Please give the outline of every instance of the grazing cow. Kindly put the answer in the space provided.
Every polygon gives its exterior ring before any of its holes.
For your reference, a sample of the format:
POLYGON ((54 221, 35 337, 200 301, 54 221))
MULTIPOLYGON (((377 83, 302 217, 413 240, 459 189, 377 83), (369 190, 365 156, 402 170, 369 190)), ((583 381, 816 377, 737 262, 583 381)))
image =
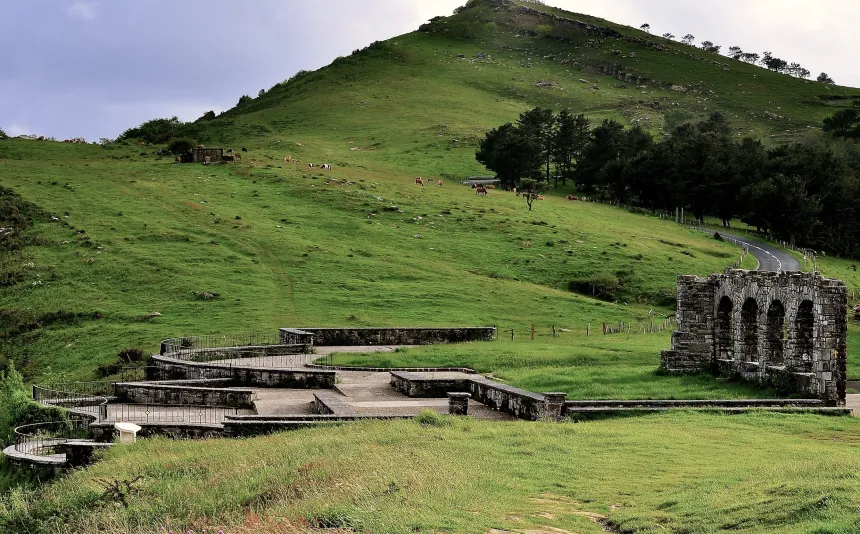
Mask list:
POLYGON ((491 184, 485 186, 486 189, 491 190, 495 189, 495 185, 491 184))
POLYGON ((425 185, 423 181, 422 177, 416 177, 415 180, 416 185, 420 185, 423 186, 425 185))
POLYGON ((234 160, 237 161, 241 161, 241 154, 235 154, 234 156, 234 160))
POLYGON ((539 195, 541 194, 537 195, 537 200, 544 200, 544 199, 543 195, 539 195))
POLYGON ((331 165, 329 164, 322 164, 321 167, 324 170, 331 170, 331 165))
POLYGON ((292 161, 292 158, 289 156, 285 156, 284 158, 284 162, 287 163, 292 161))
POLYGON ((439 179, 437 184, 438 186, 442 186, 443 184, 443 180, 439 179))
POLYGON ((476 195, 486 196, 487 194, 487 189, 483 185, 479 185, 476 189, 476 195))
POLYGON ((307 164, 309 168, 313 168, 315 167, 314 163, 309 163, 307 164))
POLYGON ((580 199, 577 197, 572 195, 568 195, 567 198, 568 201, 577 201, 580 199))
POLYGON ((181 163, 182 160, 180 155, 179 157, 178 154, 175 158, 174 163, 181 163))
POLYGON ((242 152, 248 152, 247 148, 245 147, 243 147, 241 148, 242 152))

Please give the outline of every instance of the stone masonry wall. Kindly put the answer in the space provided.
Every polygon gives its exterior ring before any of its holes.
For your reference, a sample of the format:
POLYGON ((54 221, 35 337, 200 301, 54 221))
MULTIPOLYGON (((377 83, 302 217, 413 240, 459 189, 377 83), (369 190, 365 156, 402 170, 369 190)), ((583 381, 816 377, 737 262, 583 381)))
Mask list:
POLYGON ((439 343, 452 343, 474 341, 487 341, 495 339, 496 331, 495 327, 431 328, 412 327, 396 328, 347 328, 280 328, 280 338, 282 343, 291 343, 307 339, 307 334, 313 334, 313 344, 317 346, 356 346, 379 345, 419 345, 439 343))
POLYGON ((673 333, 671 350, 663 351, 660 362, 666 370, 674 372, 692 372, 711 371, 739 376, 753 381, 821 399, 831 405, 844 405, 845 395, 847 318, 846 314, 847 294, 844 283, 812 273, 729 270, 709 277, 681 276, 678 280, 678 331, 673 333))
POLYGON ((156 383, 118 383, 114 384, 114 394, 119 401, 141 404, 189 405, 202 406, 214 406, 244 408, 253 408, 254 392, 250 390, 214 388, 201 387, 197 386, 156 383))

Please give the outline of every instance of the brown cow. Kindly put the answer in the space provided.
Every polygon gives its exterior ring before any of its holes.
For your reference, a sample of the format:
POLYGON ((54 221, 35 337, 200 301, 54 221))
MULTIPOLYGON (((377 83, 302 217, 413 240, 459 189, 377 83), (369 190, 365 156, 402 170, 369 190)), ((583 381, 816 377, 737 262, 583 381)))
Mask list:
POLYGON ((478 185, 476 189, 476 195, 486 196, 487 194, 487 188, 482 185, 478 185))
POLYGON ((423 181, 422 177, 416 177, 415 179, 415 183, 418 185, 424 186, 425 185, 423 181))
POLYGON ((442 186, 443 184, 443 180, 439 179, 441 180, 438 180, 437 184, 438 186, 442 186))
POLYGON ((492 190, 495 189, 495 185, 491 184, 487 185, 484 187, 488 190, 492 190))
POLYGON ((568 195, 567 198, 568 201, 577 201, 580 199, 577 197, 572 195, 568 195))

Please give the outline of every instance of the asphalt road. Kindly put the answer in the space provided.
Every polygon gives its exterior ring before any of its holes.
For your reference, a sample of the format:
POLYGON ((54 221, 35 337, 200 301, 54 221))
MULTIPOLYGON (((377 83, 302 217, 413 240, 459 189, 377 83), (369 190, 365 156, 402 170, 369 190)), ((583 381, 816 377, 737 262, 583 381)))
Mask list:
POLYGON ((750 254, 757 258, 759 265, 758 271, 799 271, 800 267, 799 263, 795 258, 783 251, 768 244, 750 238, 724 232, 720 231, 721 235, 747 247, 750 254))

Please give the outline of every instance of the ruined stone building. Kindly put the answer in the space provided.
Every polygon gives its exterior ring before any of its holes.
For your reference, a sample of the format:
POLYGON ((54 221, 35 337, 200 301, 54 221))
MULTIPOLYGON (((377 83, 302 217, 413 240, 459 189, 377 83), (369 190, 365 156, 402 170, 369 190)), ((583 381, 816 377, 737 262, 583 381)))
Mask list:
POLYGON ((729 270, 708 277, 680 276, 678 280, 678 331, 673 333, 672 349, 661 353, 661 366, 669 372, 696 373, 704 371, 737 376, 808 396, 817 397, 831 405, 844 405, 845 398, 847 322, 846 317, 847 293, 843 281, 823 277, 816 273, 729 270))

